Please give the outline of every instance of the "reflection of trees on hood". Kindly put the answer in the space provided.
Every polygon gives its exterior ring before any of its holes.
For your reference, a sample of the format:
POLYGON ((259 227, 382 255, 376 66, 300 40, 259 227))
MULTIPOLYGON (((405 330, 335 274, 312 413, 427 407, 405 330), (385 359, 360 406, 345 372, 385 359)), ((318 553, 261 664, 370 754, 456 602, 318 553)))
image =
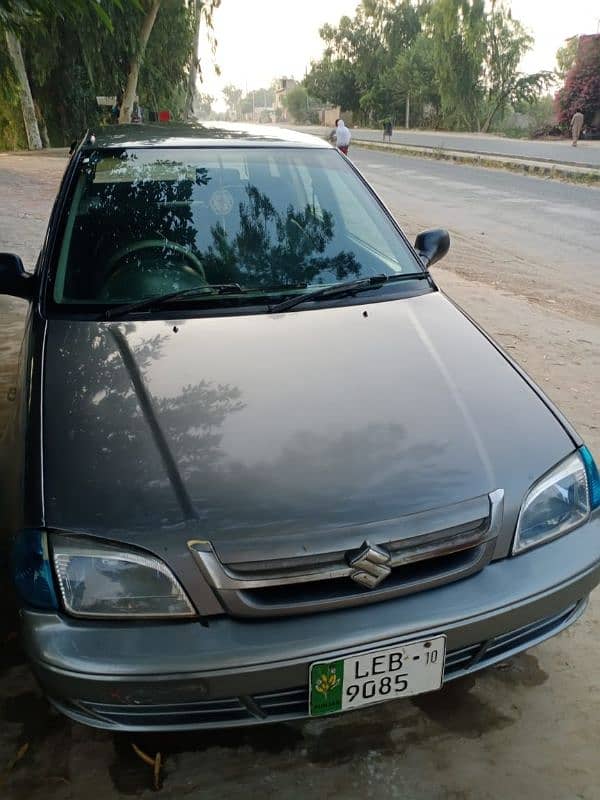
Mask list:
MULTIPOLYGON (((46 426, 47 443, 45 468, 49 508, 56 502, 60 509, 61 523, 75 525, 118 524, 125 519, 179 521, 181 514, 128 371, 109 330, 90 325, 69 326, 67 339, 50 351, 47 375, 48 400, 46 413, 51 415, 51 423, 46 426)), ((230 385, 220 385, 204 380, 196 384, 173 388, 174 395, 152 399, 156 415, 183 478, 216 469, 221 457, 222 425, 228 415, 243 408, 240 389, 230 385)), ((162 359, 166 333, 144 338, 136 335, 139 328, 133 322, 120 325, 142 378, 151 366, 162 359)))
POLYGON ((203 379, 200 383, 183 387, 180 393, 172 397, 155 399, 155 405, 161 425, 177 462, 180 473, 186 478, 216 467, 222 456, 219 446, 222 438, 221 428, 229 414, 244 409, 240 391, 237 387, 229 385, 216 385, 203 379))
POLYGON ((267 195, 259 191, 256 186, 247 186, 248 200, 239 204, 239 232, 231 238, 220 221, 211 230, 213 241, 206 253, 200 253, 210 282, 238 282, 257 288, 283 284, 320 283, 319 276, 325 273, 332 273, 338 281, 359 273, 361 267, 353 253, 341 251, 334 256, 323 255, 334 236, 335 223, 332 213, 325 210, 318 213, 309 203, 301 210, 289 205, 284 213, 277 210, 267 195))
POLYGON ((250 465, 242 462, 228 462, 218 476, 218 482, 206 486, 208 491, 214 491, 214 498, 209 504, 216 516, 211 522, 215 528, 219 525, 218 513, 226 517, 231 513, 230 497, 235 492, 238 508, 242 508, 245 523, 260 526, 279 514, 286 522, 286 529, 328 524, 338 524, 341 520, 366 520, 374 503, 381 518, 396 516, 435 506, 451 486, 460 487, 465 473, 458 466, 446 471, 439 469, 448 450, 447 442, 440 441, 433 447, 430 442, 410 443, 405 426, 397 423, 380 423, 360 426, 339 434, 320 435, 310 430, 297 431, 285 444, 277 458, 271 461, 259 459, 250 465))

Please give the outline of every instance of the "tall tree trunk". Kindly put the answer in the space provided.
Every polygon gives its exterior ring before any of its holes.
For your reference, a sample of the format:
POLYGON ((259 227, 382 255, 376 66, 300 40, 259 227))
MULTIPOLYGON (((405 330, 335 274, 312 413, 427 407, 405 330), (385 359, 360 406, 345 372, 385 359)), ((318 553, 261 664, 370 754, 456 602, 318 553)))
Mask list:
POLYGON ((405 116, 405 128, 409 130, 410 124, 410 92, 408 92, 406 97, 405 116))
POLYGON ((501 106, 505 101, 506 95, 501 95, 497 102, 493 105, 484 122, 479 132, 488 133, 491 126, 493 120, 499 110, 501 106))
POLYGON ((119 123, 130 123, 132 111, 137 91, 137 87, 140 68, 144 55, 148 40, 155 22, 158 11, 161 4, 161 0, 152 0, 150 7, 143 20, 140 31, 137 51, 130 59, 128 79, 124 93, 119 118, 119 123))
POLYGON ((51 146, 49 138, 46 124, 45 120, 38 103, 34 101, 34 105, 40 133, 44 148, 48 148, 51 146))
POLYGON ((20 42, 16 35, 7 29, 5 33, 8 51, 18 80, 20 92, 22 113, 28 141, 28 146, 30 150, 41 149, 43 147, 41 139, 29 82, 23 57, 20 42))
POLYGON ((194 48, 190 65, 186 102, 186 117, 189 119, 194 116, 194 108, 197 95, 197 82, 199 70, 199 52, 201 28, 201 11, 203 4, 202 0, 195 0, 195 7, 196 19, 195 23, 194 48))

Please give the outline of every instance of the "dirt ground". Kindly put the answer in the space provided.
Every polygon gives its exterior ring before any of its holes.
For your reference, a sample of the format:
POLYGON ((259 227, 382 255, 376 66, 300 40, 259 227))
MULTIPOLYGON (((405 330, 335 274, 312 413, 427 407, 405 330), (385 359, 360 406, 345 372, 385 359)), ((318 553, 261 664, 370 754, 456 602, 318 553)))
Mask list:
MULTIPOLYGON (((96 800, 152 795, 154 771, 133 752, 132 742, 151 755, 161 752, 160 796, 167 798, 201 797, 205 800, 220 798, 401 798, 405 800, 492 800, 539 797, 545 800, 600 799, 600 644, 600 599, 596 592, 583 619, 564 633, 533 650, 477 676, 455 682, 438 693, 352 713, 334 719, 185 736, 124 737, 94 731, 68 721, 50 709, 39 692, 21 655, 12 625, 5 626, 0 653, 0 797, 15 800, 74 800, 92 792, 96 800)), ((517 267, 519 258, 508 248, 491 271, 489 254, 453 230, 453 251, 434 273, 442 288, 472 315, 521 363, 572 421, 596 454, 600 455, 600 329, 599 298, 572 298, 557 290, 542 293, 517 267)), ((48 156, 0 155, 0 249, 19 252, 32 265, 65 160, 48 156)), ((0 434, 10 391, 23 311, 21 302, 0 300, 0 434)), ((423 220, 407 218, 403 209, 403 220, 411 235, 424 227, 423 220)))

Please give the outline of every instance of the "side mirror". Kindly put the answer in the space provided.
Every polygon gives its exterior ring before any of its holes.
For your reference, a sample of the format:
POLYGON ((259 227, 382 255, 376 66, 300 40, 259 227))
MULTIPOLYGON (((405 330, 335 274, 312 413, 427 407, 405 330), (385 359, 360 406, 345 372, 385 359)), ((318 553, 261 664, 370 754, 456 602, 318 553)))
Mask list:
POLYGON ((444 257, 448 252, 450 245, 450 237, 448 233, 445 229, 432 229, 419 234, 416 238, 414 247, 425 267, 429 267, 444 257))
POLYGON ((0 295, 10 295, 30 300, 35 290, 37 283, 36 277, 25 271, 23 263, 20 257, 14 254, 8 253, 0 253, 0 295))

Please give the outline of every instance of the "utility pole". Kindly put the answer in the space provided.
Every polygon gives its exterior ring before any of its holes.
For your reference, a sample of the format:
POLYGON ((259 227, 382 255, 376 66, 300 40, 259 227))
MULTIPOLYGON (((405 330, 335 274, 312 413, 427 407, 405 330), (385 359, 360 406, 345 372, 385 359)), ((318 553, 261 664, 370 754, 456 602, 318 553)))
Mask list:
POLYGON ((405 120, 405 128, 409 130, 410 124, 410 93, 407 93, 406 99, 405 120))

